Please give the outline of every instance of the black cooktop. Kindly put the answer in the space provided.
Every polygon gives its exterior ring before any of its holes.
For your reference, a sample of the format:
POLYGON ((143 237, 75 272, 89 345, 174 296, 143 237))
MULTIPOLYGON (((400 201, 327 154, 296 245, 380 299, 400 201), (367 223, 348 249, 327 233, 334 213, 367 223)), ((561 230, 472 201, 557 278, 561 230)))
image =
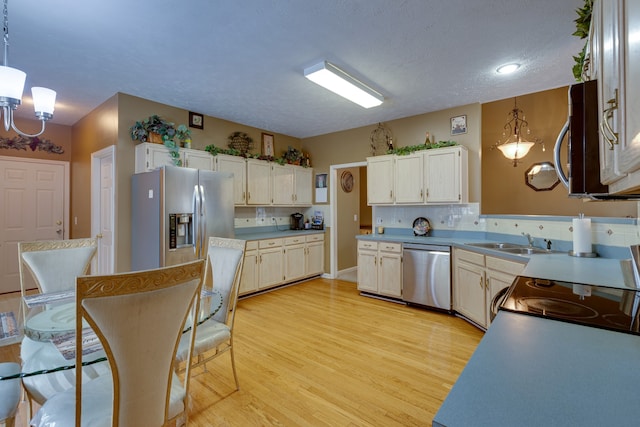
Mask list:
POLYGON ((535 278, 523 276, 517 276, 499 308, 503 310, 521 313, 616 331, 640 335, 638 312, 640 300, 640 290, 616 288, 535 278))

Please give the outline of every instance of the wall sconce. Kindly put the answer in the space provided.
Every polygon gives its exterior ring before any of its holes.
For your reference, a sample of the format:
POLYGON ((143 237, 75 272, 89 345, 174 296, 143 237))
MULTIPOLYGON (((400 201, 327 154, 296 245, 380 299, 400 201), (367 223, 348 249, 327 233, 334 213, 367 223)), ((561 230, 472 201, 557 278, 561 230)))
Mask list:
POLYGON ((490 147, 493 149, 498 148, 506 158, 512 161, 515 168, 522 158, 526 156, 532 147, 536 144, 541 144, 543 152, 545 149, 543 142, 535 138, 530 137, 530 130, 524 115, 523 111, 518 108, 516 99, 514 97, 514 107, 508 114, 509 119, 503 128, 502 139, 490 147), (525 131, 527 136, 522 136, 525 131))
POLYGON ((348 74, 326 60, 311 67, 305 68, 304 73, 305 77, 317 84, 365 108, 369 108, 377 106, 383 103, 384 98, 381 94, 348 74))

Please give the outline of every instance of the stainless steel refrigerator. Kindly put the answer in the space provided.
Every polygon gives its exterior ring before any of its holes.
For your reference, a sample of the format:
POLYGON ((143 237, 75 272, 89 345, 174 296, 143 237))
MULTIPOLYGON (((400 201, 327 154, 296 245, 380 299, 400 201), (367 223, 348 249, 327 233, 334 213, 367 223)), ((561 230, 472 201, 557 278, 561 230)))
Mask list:
POLYGON ((233 238, 234 232, 233 173, 217 172, 170 166, 165 166, 153 171, 132 175, 132 212, 131 269, 135 271, 179 264, 197 259, 204 259, 209 236, 233 238))

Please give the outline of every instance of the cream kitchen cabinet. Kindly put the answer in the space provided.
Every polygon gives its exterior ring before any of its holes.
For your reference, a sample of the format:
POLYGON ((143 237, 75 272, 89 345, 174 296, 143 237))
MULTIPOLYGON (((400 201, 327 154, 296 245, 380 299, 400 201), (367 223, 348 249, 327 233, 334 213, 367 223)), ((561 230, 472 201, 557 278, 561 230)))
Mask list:
POLYGON ((367 158, 368 204, 372 205, 399 204, 410 205, 464 203, 468 203, 468 152, 465 146, 454 146, 420 151, 407 155, 390 155, 367 158))
MULTIPOLYGON (((146 143, 142 143, 135 146, 135 173, 145 172, 157 169, 162 166, 174 166, 173 160, 169 153, 169 149, 162 144, 146 143)), ((188 149, 180 148, 180 158, 182 166, 198 169, 213 170, 213 158, 210 153, 200 150, 188 149)))
POLYGON ((324 264, 324 236, 321 234, 313 234, 313 235, 289 237, 284 239, 284 267, 285 271, 284 278, 286 282, 293 281, 323 273, 324 264))
POLYGON ((466 148, 462 146, 456 146, 427 150, 424 153, 425 164, 424 167, 424 184, 425 202, 430 203, 468 203, 468 152, 466 148))
POLYGON ((265 289, 280 284, 285 280, 284 276, 283 243, 283 239, 268 239, 266 240, 261 240, 257 243, 259 248, 258 253, 259 258, 258 262, 259 266, 259 289, 265 289))
POLYGON ((366 241, 358 240, 358 289, 361 291, 396 298, 402 298, 402 245, 399 243, 366 241))
POLYGON ((271 192, 272 188, 271 179, 271 166, 270 162, 254 159, 247 159, 247 194, 246 198, 248 206, 249 205, 267 206, 272 204, 272 197, 271 192))
POLYGON ((188 149, 182 148, 180 149, 182 164, 185 167, 204 170, 214 170, 214 160, 212 155, 208 152, 202 150, 188 149))
POLYGON ((142 143, 135 146, 135 173, 151 171, 163 166, 175 166, 169 153, 169 149, 162 144, 146 143, 142 143))
POLYGON ((273 205, 296 206, 310 206, 312 203, 312 170, 301 166, 272 164, 272 193, 273 205))
POLYGON ((408 155, 395 157, 395 178, 394 182, 395 186, 395 203, 400 204, 420 204, 424 202, 424 155, 422 151, 408 155))
POLYGON ((297 236, 270 239, 247 241, 239 291, 239 295, 245 295, 302 279, 322 274, 324 270, 324 234, 320 233, 305 234, 297 236))
POLYGON ((213 157, 214 161, 214 170, 224 172, 229 172, 234 174, 234 206, 242 206, 246 205, 246 159, 241 157, 219 154, 213 157))
POLYGON ((312 206, 313 170, 314 169, 297 166, 292 166, 294 171, 294 182, 295 196, 294 205, 303 206, 312 206))
POLYGON ((636 76, 640 74, 640 39, 636 36, 640 31, 640 3, 634 0, 596 0, 593 5, 592 24, 592 39, 589 45, 593 51, 591 55, 598 83, 600 142, 601 182, 609 185, 609 191, 613 193, 637 192, 640 187, 640 112, 640 83, 636 76))
POLYGON ((395 155, 384 155, 367 158, 367 200, 369 205, 378 204, 394 204, 394 187, 395 155))
POLYGON ((454 310, 485 330, 490 325, 490 305, 493 298, 502 288, 510 286, 514 278, 524 269, 525 263, 508 260, 462 249, 454 248, 454 284, 453 288, 454 296, 454 310))
POLYGON ((240 283, 239 294, 242 295, 254 292, 259 289, 259 281, 258 283, 259 272, 258 265, 259 267, 258 241, 247 241, 245 251, 243 266, 240 283))

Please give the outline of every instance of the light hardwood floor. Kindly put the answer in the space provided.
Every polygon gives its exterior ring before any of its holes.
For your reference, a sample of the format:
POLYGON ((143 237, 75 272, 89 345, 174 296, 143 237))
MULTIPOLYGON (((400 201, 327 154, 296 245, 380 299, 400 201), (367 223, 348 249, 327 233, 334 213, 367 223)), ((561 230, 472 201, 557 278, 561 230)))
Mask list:
MULTIPOLYGON (((192 399, 189 426, 429 426, 433 417, 484 334, 466 322, 453 316, 360 296, 354 283, 335 280, 317 279, 239 301, 234 335, 237 367, 241 388, 236 393, 228 355, 224 355, 208 365, 208 371, 196 370, 191 387, 192 399)), ((5 361, 9 349, 0 354, 5 361)))

